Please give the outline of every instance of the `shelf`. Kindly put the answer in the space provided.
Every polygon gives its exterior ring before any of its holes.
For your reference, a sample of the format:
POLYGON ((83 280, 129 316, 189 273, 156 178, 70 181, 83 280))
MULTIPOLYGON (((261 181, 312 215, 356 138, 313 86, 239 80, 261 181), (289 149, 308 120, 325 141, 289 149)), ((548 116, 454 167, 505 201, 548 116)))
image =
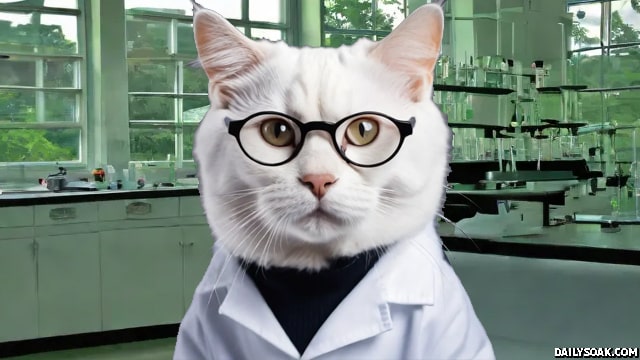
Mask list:
POLYGON ((452 128, 458 128, 477 129, 484 130, 484 138, 506 137, 498 133, 506 128, 504 126, 496 125, 492 125, 472 123, 447 123, 452 128))
POLYGON ((640 90, 640 85, 636 85, 634 86, 619 87, 605 88, 596 88, 580 90, 580 92, 599 92, 618 91, 639 90, 640 90))
MULTIPOLYGON (((484 138, 509 138, 514 137, 508 134, 515 134, 517 129, 520 129, 520 133, 529 133, 532 137, 537 132, 547 129, 566 129, 570 130, 574 136, 578 133, 578 129, 587 125, 586 123, 556 123, 546 124, 524 125, 515 127, 509 126, 491 125, 472 123, 447 123, 452 128, 467 128, 484 130, 484 138), (504 130, 507 134, 499 133, 504 130)), ((544 135, 539 137, 544 139, 544 135)))
POLYGON ((543 87, 537 88, 538 93, 545 94, 561 94, 563 90, 568 91, 588 91, 586 85, 559 85, 561 86, 557 86, 543 87))
POLYGON ((437 91, 462 92, 473 94, 496 95, 505 95, 510 94, 515 91, 511 89, 501 88, 477 87, 464 86, 452 85, 438 84, 434 84, 434 90, 437 91))

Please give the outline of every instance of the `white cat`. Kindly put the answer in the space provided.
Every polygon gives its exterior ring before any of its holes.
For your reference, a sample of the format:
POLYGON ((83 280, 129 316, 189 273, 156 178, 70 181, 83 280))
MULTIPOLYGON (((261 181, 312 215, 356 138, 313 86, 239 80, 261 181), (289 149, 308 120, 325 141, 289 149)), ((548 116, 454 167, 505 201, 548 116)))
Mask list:
POLYGON ((426 5, 418 9, 385 39, 377 43, 364 39, 351 46, 337 48, 292 48, 281 42, 253 41, 243 36, 221 16, 195 4, 194 27, 200 62, 210 79, 209 91, 211 107, 197 131, 194 152, 199 172, 201 198, 216 241, 215 255, 181 326, 175 359, 308 358, 494 358, 491 346, 462 287, 442 253, 440 240, 433 229, 435 217, 441 208, 449 154, 450 130, 432 99, 432 74, 439 52, 443 28, 443 13, 438 5, 426 5), (238 276, 243 270, 238 262, 248 262, 264 269, 276 267, 322 272, 334 259, 354 256, 373 249, 384 249, 385 254, 328 318, 303 352, 293 347, 249 277, 238 276))

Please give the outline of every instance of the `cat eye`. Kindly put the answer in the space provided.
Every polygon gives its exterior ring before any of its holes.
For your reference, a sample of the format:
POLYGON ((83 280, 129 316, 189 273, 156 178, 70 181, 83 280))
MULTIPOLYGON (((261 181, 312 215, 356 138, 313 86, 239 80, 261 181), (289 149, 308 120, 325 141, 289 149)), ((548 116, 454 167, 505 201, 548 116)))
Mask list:
POLYGON ((346 137, 349 142, 354 145, 359 146, 363 146, 368 144, 375 140, 378 134, 378 124, 375 120, 367 118, 360 118, 350 123, 347 128, 346 137))
POLYGON ((292 127, 286 122, 280 119, 269 119, 264 121, 261 125, 261 134, 265 141, 274 146, 280 147, 292 145, 294 142, 294 135, 292 127))
POLYGON ((382 113, 372 112, 363 112, 351 115, 334 123, 322 121, 316 121, 304 123, 286 114, 270 111, 264 111, 253 114, 242 120, 225 119, 229 134, 235 137, 241 149, 245 155, 255 162, 267 166, 276 166, 284 164, 295 158, 302 148, 307 134, 312 131, 327 131, 331 136, 333 145, 336 151, 347 163, 362 167, 372 167, 379 166, 391 160, 399 151, 406 137, 412 134, 415 121, 413 117, 408 120, 398 120, 382 113))

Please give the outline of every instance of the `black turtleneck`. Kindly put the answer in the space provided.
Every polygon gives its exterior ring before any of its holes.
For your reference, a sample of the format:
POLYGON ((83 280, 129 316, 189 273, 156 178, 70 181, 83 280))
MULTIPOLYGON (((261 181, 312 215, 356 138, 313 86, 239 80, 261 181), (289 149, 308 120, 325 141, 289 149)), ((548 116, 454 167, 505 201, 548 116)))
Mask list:
POLYGON ((263 268, 252 263, 244 264, 247 273, 253 280, 259 291, 282 327, 301 355, 319 328, 334 310, 375 264, 384 251, 379 249, 365 252, 353 257, 338 258, 331 262, 330 267, 317 271, 306 271, 290 268, 277 267, 263 268))

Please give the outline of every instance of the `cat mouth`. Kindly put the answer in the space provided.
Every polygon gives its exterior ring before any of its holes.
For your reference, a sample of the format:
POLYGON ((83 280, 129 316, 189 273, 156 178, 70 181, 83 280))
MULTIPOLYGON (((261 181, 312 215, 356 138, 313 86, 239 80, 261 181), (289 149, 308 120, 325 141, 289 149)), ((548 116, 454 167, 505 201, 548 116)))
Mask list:
POLYGON ((345 221, 335 215, 330 213, 319 207, 301 218, 301 220, 312 220, 317 221, 326 222, 338 225, 344 224, 345 221))

